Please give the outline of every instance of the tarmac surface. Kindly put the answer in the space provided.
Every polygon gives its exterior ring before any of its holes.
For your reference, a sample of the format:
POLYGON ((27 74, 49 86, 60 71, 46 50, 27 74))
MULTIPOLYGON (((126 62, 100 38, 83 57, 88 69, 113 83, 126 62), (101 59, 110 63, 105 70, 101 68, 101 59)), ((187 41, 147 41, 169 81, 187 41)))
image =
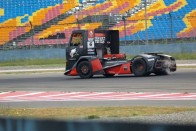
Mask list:
MULTIPOLYGON (((105 78, 102 76, 96 76, 91 79, 81 79, 78 77, 72 77, 64 76, 63 72, 47 73, 40 73, 2 74, 0 76, 0 87, 1 93, 10 91, 15 92, 25 91, 28 92, 62 92, 88 92, 86 93, 97 92, 101 93, 104 92, 120 92, 133 93, 131 92, 140 93, 169 93, 180 93, 180 95, 187 94, 196 93, 196 84, 195 80, 196 76, 196 68, 179 68, 178 70, 170 75, 164 76, 158 76, 152 75, 148 77, 135 77, 132 75, 120 76, 116 76, 112 78, 105 78)), ((88 101, 79 101, 75 100, 71 101, 64 100, 50 101, 51 100, 35 101, 31 100, 26 102, 23 101, 19 102, 10 102, 12 101, 0 103, 6 107, 60 107, 64 106, 68 107, 75 106, 143 106, 196 106, 196 102, 195 101, 196 97, 194 95, 193 99, 185 100, 181 100, 176 97, 174 99, 166 100, 147 100, 143 99, 129 100, 122 100, 120 101, 116 100, 106 101, 102 100, 88 101)))
MULTIPOLYGON (((177 61, 177 66, 180 67, 176 72, 170 75, 166 76, 161 76, 139 77, 135 77, 131 75, 127 76, 116 76, 113 78, 105 78, 101 76, 96 76, 95 78, 88 80, 82 80, 77 77, 68 77, 63 75, 64 67, 56 66, 30 66, 24 67, 20 66, 10 67, 0 67, 0 92, 15 91, 30 91, 28 92, 37 91, 41 91, 52 92, 56 91, 71 92, 137 92, 135 93, 143 92, 176 93, 196 93, 196 84, 195 80, 196 76, 196 60, 191 61, 177 61), (185 66, 189 68, 182 68, 185 66)), ((196 100, 179 100, 134 100, 112 101, 38 101, 16 102, 0 102, 1 107, 6 108, 36 108, 77 107, 109 106, 155 106, 164 107, 168 106, 173 107, 196 107, 196 100)), ((115 118, 113 119, 103 118, 103 120, 110 121, 116 121, 136 122, 143 123, 158 123, 186 125, 196 125, 196 111, 189 111, 178 113, 157 115, 147 116, 137 116, 129 118, 115 118)))

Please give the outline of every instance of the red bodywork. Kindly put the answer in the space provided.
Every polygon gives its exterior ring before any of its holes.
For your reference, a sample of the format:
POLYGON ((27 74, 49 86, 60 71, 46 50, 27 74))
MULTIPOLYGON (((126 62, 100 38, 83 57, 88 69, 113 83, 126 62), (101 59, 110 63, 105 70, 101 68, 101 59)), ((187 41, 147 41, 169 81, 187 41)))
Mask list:
MULTIPOLYGON (((131 62, 124 63, 119 65, 113 66, 103 69, 103 67, 99 58, 91 60, 91 62, 93 74, 97 73, 95 72, 103 71, 107 74, 131 74, 131 68, 130 70, 131 62)), ((77 76, 78 74, 76 67, 73 68, 69 71, 67 75, 72 76, 77 76)), ((121 56, 123 55, 120 54, 116 54, 121 56)))
POLYGON ((72 69, 68 74, 68 75, 73 76, 77 76, 78 74, 77 69, 76 71, 76 67, 72 69))
MULTIPOLYGON (((101 71, 103 67, 102 66, 101 62, 100 62, 99 58, 95 59, 92 59, 91 62, 93 73, 96 73, 97 71, 101 71)), ((68 73, 69 76, 77 76, 78 74, 76 67, 75 67, 71 69, 68 73)))
POLYGON ((120 65, 116 66, 106 69, 105 68, 105 73, 108 74, 131 74, 130 65, 132 63, 128 62, 127 63, 120 65))
POLYGON ((93 60, 92 59, 91 63, 93 71, 94 72, 96 72, 102 70, 102 68, 103 68, 101 63, 99 59, 98 58, 93 60))
POLYGON ((125 59, 126 57, 126 55, 124 54, 105 54, 103 57, 106 59, 125 59))

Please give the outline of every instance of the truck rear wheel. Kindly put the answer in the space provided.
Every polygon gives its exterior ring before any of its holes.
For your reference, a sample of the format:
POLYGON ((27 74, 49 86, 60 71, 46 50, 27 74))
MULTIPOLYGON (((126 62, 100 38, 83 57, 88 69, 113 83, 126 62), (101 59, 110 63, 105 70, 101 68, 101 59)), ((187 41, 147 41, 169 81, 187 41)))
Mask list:
POLYGON ((134 60, 132 64, 132 71, 135 76, 144 76, 148 75, 147 70, 147 66, 145 61, 141 58, 138 58, 134 60))
POLYGON ((86 61, 82 61, 78 64, 77 69, 77 71, 80 77, 84 79, 89 78, 91 78, 93 75, 92 68, 92 64, 91 66, 90 62, 86 61))

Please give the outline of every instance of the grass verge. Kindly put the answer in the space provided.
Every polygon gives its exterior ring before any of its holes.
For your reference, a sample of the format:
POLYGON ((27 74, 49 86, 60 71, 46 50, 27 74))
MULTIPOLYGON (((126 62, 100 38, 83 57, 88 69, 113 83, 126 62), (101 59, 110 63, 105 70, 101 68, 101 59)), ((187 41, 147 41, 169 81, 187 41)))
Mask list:
POLYGON ((115 118, 129 118, 135 116, 147 116, 161 114, 168 114, 181 112, 188 111, 196 111, 196 107, 143 107, 139 106, 137 107, 82 107, 62 108, 39 108, 41 109, 35 108, 17 108, 15 109, 11 108, 5 109, 7 108, 0 108, 0 112, 1 116, 6 117, 26 118, 48 119, 101 119, 108 118, 106 119, 115 118))
POLYGON ((30 59, 28 60, 18 60, 8 61, 0 62, 0 66, 29 66, 34 65, 38 65, 42 66, 41 65, 45 66, 50 65, 63 65, 64 67, 65 63, 65 60, 63 59, 30 59))
MULTIPOLYGON (((53 65, 56 66, 60 66, 64 67, 65 65, 65 59, 29 59, 27 60, 18 60, 8 61, 0 62, 0 67, 7 66, 30 66, 34 65, 45 66, 47 66, 45 67, 53 65)), ((196 60, 196 53, 179 53, 177 54, 168 54, 172 56, 178 60, 196 60)), ((130 59, 134 57, 134 55, 127 55, 127 59, 130 59)))
POLYGON ((168 54, 172 56, 177 60, 196 60, 196 53, 175 53, 173 54, 168 54))

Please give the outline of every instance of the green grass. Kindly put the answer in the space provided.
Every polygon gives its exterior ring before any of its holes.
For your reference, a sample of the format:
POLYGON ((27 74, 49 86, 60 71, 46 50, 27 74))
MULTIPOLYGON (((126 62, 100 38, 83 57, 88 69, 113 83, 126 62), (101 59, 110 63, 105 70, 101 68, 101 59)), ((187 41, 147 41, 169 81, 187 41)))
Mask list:
POLYGON ((29 118, 48 119, 93 119, 112 118, 128 118, 136 116, 147 116, 161 114, 168 114, 181 112, 188 111, 196 111, 196 107, 147 107, 137 106, 135 107, 80 107, 60 108, 15 108, 17 109, 9 108, 0 108, 0 116, 7 117, 29 118))
POLYGON ((179 54, 181 53, 178 53, 174 54, 168 54, 172 56, 177 60, 196 60, 196 53, 183 53, 179 54))
POLYGON ((63 59, 32 59, 28 60, 16 60, 10 61, 0 62, 0 66, 23 66, 38 65, 65 65, 65 60, 63 59))
MULTIPOLYGON (((55 65, 59 65, 64 66, 65 64, 65 59, 32 59, 28 60, 16 60, 10 61, 0 62, 0 66, 24 66, 39 65, 49 65, 47 66, 55 65)), ((176 54, 168 54, 174 57, 175 58, 177 59, 175 60, 196 60, 196 53, 185 53, 179 54, 180 53, 176 54)), ((130 59, 134 57, 134 55, 127 55, 127 59, 130 59)))

